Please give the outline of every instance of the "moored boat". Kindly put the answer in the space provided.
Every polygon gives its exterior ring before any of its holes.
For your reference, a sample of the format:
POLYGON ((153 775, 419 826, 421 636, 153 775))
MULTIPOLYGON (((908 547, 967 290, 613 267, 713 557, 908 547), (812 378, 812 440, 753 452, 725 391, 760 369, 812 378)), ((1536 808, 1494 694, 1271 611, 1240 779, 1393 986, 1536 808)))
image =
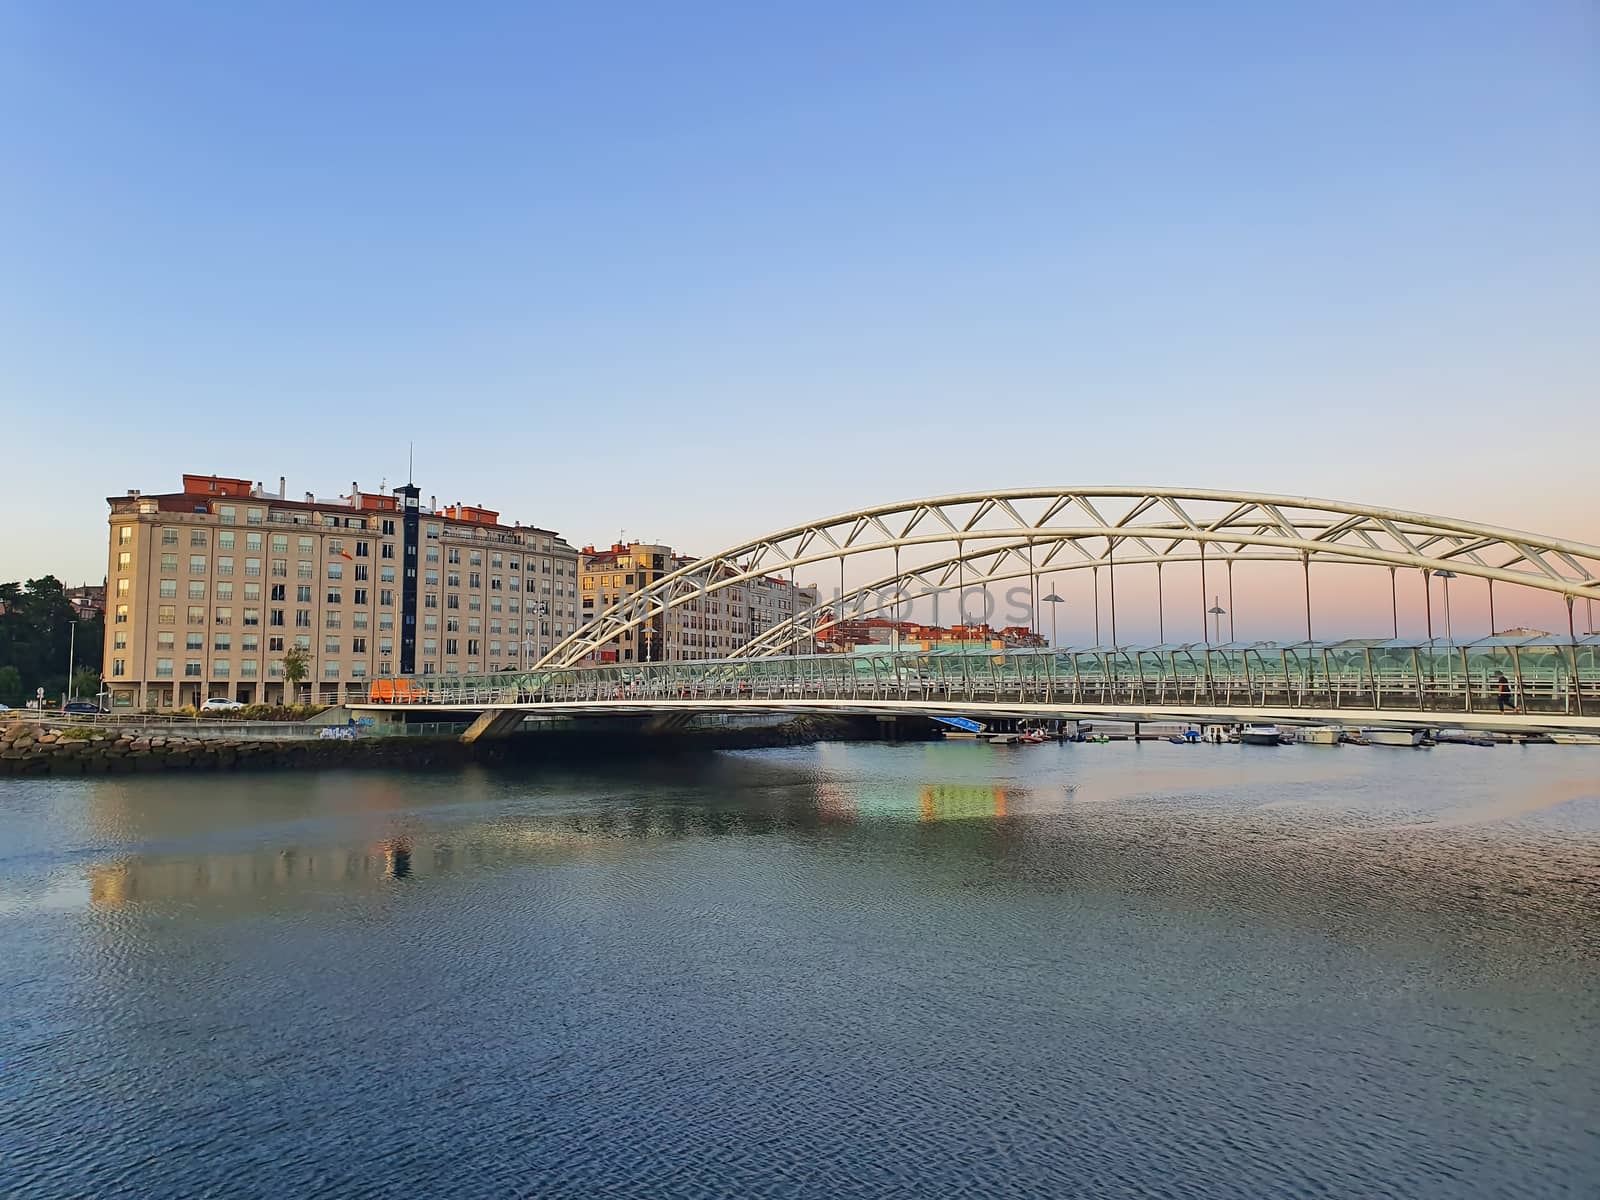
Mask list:
POLYGON ((1343 732, 1338 726, 1306 726, 1298 730, 1298 739, 1301 743, 1315 745, 1338 745, 1342 742, 1343 732))
POLYGON ((1368 743, 1373 745, 1413 747, 1423 745, 1427 731, 1419 729, 1414 730, 1383 728, 1369 728, 1363 731, 1368 743))
POLYGON ((1283 734, 1276 724, 1246 724, 1240 730, 1239 739, 1241 743, 1252 745, 1270 745, 1274 746, 1282 744, 1283 734))

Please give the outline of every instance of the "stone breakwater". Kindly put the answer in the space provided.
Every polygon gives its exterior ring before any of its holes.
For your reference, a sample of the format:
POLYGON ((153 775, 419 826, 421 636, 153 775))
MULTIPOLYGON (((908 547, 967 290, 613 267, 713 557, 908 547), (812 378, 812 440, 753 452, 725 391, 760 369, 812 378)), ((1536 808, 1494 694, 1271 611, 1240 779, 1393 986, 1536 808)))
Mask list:
POLYGON ((77 726, 59 727, 34 723, 14 723, 0 730, 0 776, 139 773, 169 770, 223 770, 361 766, 416 767, 454 764, 487 757, 449 737, 396 737, 343 740, 192 737, 176 731, 164 733, 133 732, 77 726))
POLYGON ((905 723, 895 732, 870 719, 806 716, 779 725, 747 728, 691 727, 657 735, 626 729, 606 733, 549 731, 466 744, 451 736, 371 736, 348 739, 187 737, 180 726, 163 733, 16 721, 0 729, 0 776, 126 774, 176 770, 226 770, 377 767, 395 769, 416 769, 482 762, 614 758, 618 756, 784 746, 824 740, 864 740, 929 736, 921 724, 905 723))

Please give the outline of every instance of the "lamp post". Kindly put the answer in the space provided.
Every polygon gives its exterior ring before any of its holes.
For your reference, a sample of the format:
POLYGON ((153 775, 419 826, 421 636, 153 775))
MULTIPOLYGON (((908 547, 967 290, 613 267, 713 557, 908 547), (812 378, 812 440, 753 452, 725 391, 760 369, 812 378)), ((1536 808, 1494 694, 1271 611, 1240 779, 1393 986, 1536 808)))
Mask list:
POLYGON ((1058 631, 1058 616, 1059 606, 1064 600, 1053 590, 1047 595, 1041 598, 1043 602, 1052 604, 1052 648, 1059 648, 1058 631))
POLYGON ((1214 595, 1214 604, 1206 612, 1213 617, 1214 629, 1213 642, 1220 643, 1220 616, 1225 615, 1227 611, 1220 606, 1220 598, 1214 595))
POLYGON ((75 699, 75 693, 73 681, 73 674, 75 655, 75 636, 77 619, 73 619, 69 626, 69 651, 67 676, 68 688, 68 701, 75 699))

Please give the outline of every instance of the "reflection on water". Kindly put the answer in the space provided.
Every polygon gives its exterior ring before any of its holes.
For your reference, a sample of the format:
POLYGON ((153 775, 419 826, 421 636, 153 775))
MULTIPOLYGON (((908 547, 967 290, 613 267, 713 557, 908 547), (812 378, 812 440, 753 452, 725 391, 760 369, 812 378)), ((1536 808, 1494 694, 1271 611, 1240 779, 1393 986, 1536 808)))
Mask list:
POLYGON ((1337 1195, 1582 1195, 1600 1172, 1600 1006, 1600 754, 1579 748, 1406 751, 1143 746, 950 745, 833 745, 527 771, 21 781, 0 810, 0 1021, 13 1042, 0 1075, 0 1138, 13 1147, 10 1195, 227 1194, 248 1176, 253 1194, 616 1195, 1287 1195, 1318 1187, 1337 1195))

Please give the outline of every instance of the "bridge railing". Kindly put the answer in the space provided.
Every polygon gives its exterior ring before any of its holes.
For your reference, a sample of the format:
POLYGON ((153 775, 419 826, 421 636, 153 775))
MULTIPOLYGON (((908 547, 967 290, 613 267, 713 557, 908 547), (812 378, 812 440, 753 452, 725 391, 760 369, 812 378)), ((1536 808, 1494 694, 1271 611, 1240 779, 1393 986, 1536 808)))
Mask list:
POLYGON ((1600 636, 1569 642, 1547 639, 1498 640, 1462 645, 1439 642, 1361 642, 1024 650, 872 651, 848 654, 630 664, 469 677, 421 676, 389 691, 398 701, 471 707, 549 702, 636 703, 665 700, 776 701, 908 700, 1070 705, 1193 706, 1390 709, 1432 713, 1467 712, 1516 708, 1526 712, 1600 714, 1600 636))

